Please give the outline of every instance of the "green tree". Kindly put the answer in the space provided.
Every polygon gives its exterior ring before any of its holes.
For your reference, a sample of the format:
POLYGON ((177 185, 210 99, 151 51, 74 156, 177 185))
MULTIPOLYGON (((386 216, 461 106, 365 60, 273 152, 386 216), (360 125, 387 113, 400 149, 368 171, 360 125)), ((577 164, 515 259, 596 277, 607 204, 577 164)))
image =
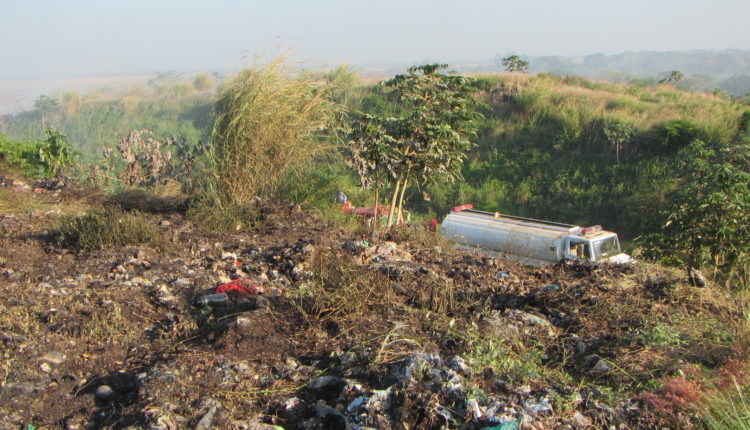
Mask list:
POLYGON ((671 206, 663 214, 666 219, 662 233, 651 237, 650 247, 652 255, 670 258, 691 268, 699 268, 707 264, 725 272, 730 270, 747 255, 750 248, 750 154, 750 138, 746 137, 739 142, 732 144, 707 143, 696 141, 679 152, 677 164, 684 177, 684 184, 673 197, 671 206))
POLYGON ((671 72, 666 76, 660 80, 659 79, 658 84, 675 84, 679 82, 683 79, 684 75, 681 71, 676 70, 671 72))
POLYGON ((629 125, 620 121, 615 121, 606 125, 604 129, 604 133, 608 141, 615 147, 617 164, 620 162, 620 154, 622 147, 631 141, 635 133, 633 128, 629 125))
POLYGON ((440 72, 448 66, 444 64, 430 64, 408 68, 408 73, 396 76, 384 84, 398 95, 403 114, 395 117, 362 116, 357 125, 348 135, 348 141, 361 175, 380 174, 382 168, 387 169, 382 173, 394 182, 392 193, 388 225, 393 224, 395 214, 401 217, 405 192, 410 181, 422 186, 441 180, 453 181, 461 177, 461 171, 467 150, 474 146, 468 139, 476 134, 476 120, 482 116, 475 111, 476 102, 472 96, 473 89, 471 85, 473 79, 458 75, 444 74, 440 72), (377 159, 385 154, 384 162, 377 159), (365 149, 357 149, 359 144, 365 149))
MULTIPOLYGON (((394 175, 396 170, 395 165, 398 159, 398 155, 395 151, 399 144, 394 137, 389 134, 390 124, 394 119, 380 118, 365 114, 353 121, 347 131, 346 138, 348 144, 349 154, 348 161, 358 172, 362 187, 366 189, 374 188, 375 192, 374 201, 374 208, 380 207, 380 191, 381 185, 394 175)), ((372 228, 377 229, 378 222, 374 222, 372 228)))
POLYGON ((39 143, 37 147, 38 156, 45 167, 45 173, 48 175, 56 175, 60 173, 62 167, 69 164, 73 161, 75 154, 70 144, 62 133, 56 128, 50 127, 46 129, 47 139, 43 142, 39 143))
POLYGON ((36 99, 34 103, 34 107, 41 113, 42 121, 42 128, 46 130, 47 129, 46 122, 47 116, 59 110, 59 104, 55 99, 45 95, 41 95, 36 99))
POLYGON ((513 73, 528 73, 530 65, 528 61, 522 60, 520 56, 516 55, 512 55, 502 59, 502 64, 508 72, 513 73))

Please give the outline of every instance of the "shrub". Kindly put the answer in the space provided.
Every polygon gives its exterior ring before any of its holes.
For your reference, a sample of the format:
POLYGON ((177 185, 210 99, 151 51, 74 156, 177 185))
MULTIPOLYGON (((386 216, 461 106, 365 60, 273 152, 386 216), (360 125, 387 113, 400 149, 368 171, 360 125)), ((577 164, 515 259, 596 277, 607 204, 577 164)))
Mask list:
POLYGON ((189 220, 193 222, 201 229, 207 232, 214 233, 226 233, 243 230, 248 230, 257 227, 260 220, 260 216, 256 207, 249 203, 240 203, 224 202, 220 200, 210 201, 207 197, 203 196, 195 200, 191 203, 186 215, 189 220))
POLYGON ((654 142, 657 146, 653 150, 660 154, 674 154, 680 149, 687 146, 695 140, 701 137, 701 131, 697 125, 688 120, 681 119, 669 121, 659 126, 656 130, 654 142))
POLYGON ((279 181, 290 170, 302 167, 313 155, 330 146, 321 138, 321 133, 334 116, 334 104, 327 99, 326 85, 316 86, 314 82, 292 75, 282 56, 269 64, 255 66, 242 71, 224 87, 217 104, 218 112, 213 131, 212 157, 216 189, 222 199, 238 204, 248 203, 257 194, 274 192, 279 181))
POLYGON ((640 397, 641 400, 653 407, 658 411, 668 413, 672 413, 689 406, 695 405, 701 398, 701 389, 695 382, 691 381, 684 377, 674 377, 668 381, 660 388, 653 392, 644 393, 640 397))
POLYGON ((37 143, 29 142, 20 142, 8 140, 4 134, 0 133, 0 161, 8 167, 19 170, 22 173, 29 176, 43 176, 44 165, 39 158, 36 148, 37 143))
POLYGON ((146 219, 140 212, 123 212, 101 207, 81 216, 69 216, 62 219, 55 235, 56 242, 60 246, 86 251, 94 250, 109 245, 120 245, 149 244, 160 246, 164 240, 163 236, 157 227, 146 219))

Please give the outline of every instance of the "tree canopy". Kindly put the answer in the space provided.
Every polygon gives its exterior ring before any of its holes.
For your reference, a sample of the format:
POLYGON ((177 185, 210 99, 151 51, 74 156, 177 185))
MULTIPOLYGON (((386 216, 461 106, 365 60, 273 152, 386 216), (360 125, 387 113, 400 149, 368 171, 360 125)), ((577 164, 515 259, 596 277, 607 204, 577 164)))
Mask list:
POLYGON ((448 66, 444 64, 428 64, 409 68, 407 73, 398 75, 384 83, 385 87, 394 91, 403 108, 402 113, 395 117, 360 115, 350 126, 347 135, 351 156, 350 161, 357 169, 364 185, 374 184, 379 187, 381 178, 394 181, 389 220, 391 225, 395 209, 401 212, 405 190, 410 180, 421 186, 440 180, 453 181, 461 177, 461 168, 467 152, 473 145, 468 138, 475 135, 476 124, 474 120, 481 116, 474 110, 476 103, 472 96, 472 79, 463 76, 440 73, 448 66))
POLYGON ((502 64, 508 72, 515 73, 515 72, 522 73, 528 73, 530 65, 529 61, 522 60, 520 56, 516 55, 512 55, 502 59, 502 64))

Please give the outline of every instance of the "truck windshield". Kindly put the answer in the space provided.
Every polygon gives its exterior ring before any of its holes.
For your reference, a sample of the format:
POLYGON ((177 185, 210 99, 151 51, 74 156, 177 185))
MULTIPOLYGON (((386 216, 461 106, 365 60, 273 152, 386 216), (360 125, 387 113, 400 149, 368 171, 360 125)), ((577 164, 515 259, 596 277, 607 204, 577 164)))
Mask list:
POLYGON ((592 244, 597 258, 601 258, 613 255, 620 254, 620 248, 618 239, 616 235, 614 235, 593 242, 592 244))

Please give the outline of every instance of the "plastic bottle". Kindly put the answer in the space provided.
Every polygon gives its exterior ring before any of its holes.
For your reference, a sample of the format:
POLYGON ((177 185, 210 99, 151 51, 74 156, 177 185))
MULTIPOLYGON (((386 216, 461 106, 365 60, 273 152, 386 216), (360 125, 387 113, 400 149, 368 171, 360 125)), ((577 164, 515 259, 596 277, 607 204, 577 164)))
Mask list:
POLYGON ((225 293, 219 293, 217 294, 211 294, 199 297, 196 301, 198 305, 203 306, 212 306, 216 307, 219 306, 225 306, 229 304, 229 296, 225 293))

